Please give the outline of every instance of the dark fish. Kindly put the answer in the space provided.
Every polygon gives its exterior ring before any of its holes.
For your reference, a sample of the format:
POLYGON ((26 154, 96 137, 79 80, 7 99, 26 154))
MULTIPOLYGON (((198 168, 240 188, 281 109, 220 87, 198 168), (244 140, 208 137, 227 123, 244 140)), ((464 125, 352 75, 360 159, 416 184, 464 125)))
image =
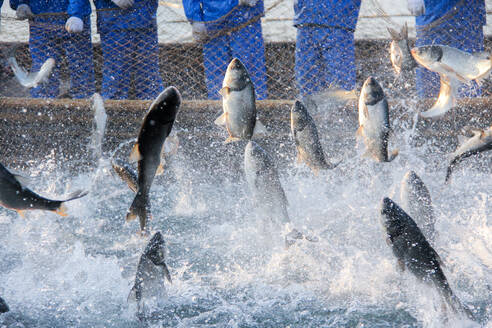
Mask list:
POLYGON ((413 219, 389 198, 384 198, 381 207, 381 222, 387 234, 387 243, 392 249, 393 253, 397 259, 401 270, 407 269, 422 282, 433 285, 446 302, 453 310, 454 312, 466 314, 470 319, 474 320, 473 315, 470 310, 463 305, 453 292, 441 268, 442 262, 438 254, 430 245, 413 219))
POLYGON ((62 216, 67 216, 65 204, 62 203, 72 200, 80 198, 88 194, 87 192, 79 191, 73 192, 66 200, 53 200, 45 198, 35 193, 20 183, 15 175, 14 175, 0 163, 0 205, 7 208, 15 210, 22 216, 24 210, 45 210, 52 211, 62 216))
POLYGON ((146 226, 146 222, 151 218, 149 198, 149 192, 155 175, 162 173, 161 158, 162 148, 165 140, 170 133, 172 128, 181 103, 181 97, 179 92, 176 88, 171 86, 165 89, 155 100, 151 105, 144 119, 135 145, 130 156, 130 161, 138 161, 138 166, 137 193, 127 213, 126 220, 129 221, 134 219, 138 216, 140 219, 140 227, 143 232, 146 226))
POLYGON ((452 172, 456 166, 460 163, 465 159, 476 154, 490 150, 492 150, 492 126, 485 130, 474 130, 473 132, 474 136, 464 141, 453 154, 453 158, 448 167, 445 179, 445 183, 449 183, 451 176, 452 172))
POLYGON ((321 169, 334 169, 338 164, 332 164, 327 161, 320 142, 317 129, 313 119, 310 115, 305 107, 300 101, 296 101, 294 105, 291 109, 291 130, 295 143, 297 151, 297 158, 298 162, 304 162, 316 173, 321 169))
POLYGON ((401 183, 400 196, 403 208, 418 224, 422 229, 424 236, 433 243, 435 236, 435 231, 434 227, 435 221, 430 193, 421 179, 414 171, 408 171, 405 175, 401 183))
POLYGON ((0 297, 0 313, 5 313, 9 311, 9 308, 7 304, 3 299, 3 298, 0 297))
POLYGON ((369 77, 363 85, 359 99, 359 127, 357 134, 362 137, 367 149, 367 154, 374 158, 377 162, 391 162, 397 155, 399 151, 394 151, 389 157, 388 152, 388 142, 391 129, 389 119, 389 107, 383 90, 375 78, 369 77))
POLYGON ((152 303, 158 302, 158 300, 166 297, 165 283, 166 278, 171 284, 172 281, 169 270, 165 262, 165 257, 166 251, 165 242, 161 233, 160 232, 156 232, 147 245, 144 252, 141 256, 138 265, 134 285, 131 290, 128 297, 128 301, 136 301, 138 308, 138 312, 144 311, 145 302, 152 303))

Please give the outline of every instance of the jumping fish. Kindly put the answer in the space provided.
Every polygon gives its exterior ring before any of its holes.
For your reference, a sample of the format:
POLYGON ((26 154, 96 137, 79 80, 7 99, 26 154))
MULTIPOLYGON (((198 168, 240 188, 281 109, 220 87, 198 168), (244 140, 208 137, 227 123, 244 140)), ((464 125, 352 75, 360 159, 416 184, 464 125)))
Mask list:
POLYGON ((19 83, 26 88, 33 88, 47 79, 51 73, 55 65, 55 61, 53 58, 49 58, 43 63, 38 72, 27 72, 23 67, 19 66, 15 57, 12 50, 12 52, 7 59, 7 61, 19 83))
POLYGON ((338 164, 332 164, 327 161, 318 136, 318 132, 314 121, 303 104, 297 100, 291 110, 291 130, 295 143, 297 151, 297 158, 298 162, 305 162, 316 174, 321 169, 334 169, 338 164))
POLYGON ((165 89, 154 101, 151 105, 144 119, 136 142, 130 156, 130 161, 138 163, 137 193, 127 213, 126 220, 130 221, 134 219, 138 216, 140 219, 140 226, 142 233, 145 229, 146 223, 151 217, 149 197, 149 193, 154 177, 162 173, 161 155, 164 142, 171 131, 181 103, 181 97, 179 92, 176 88, 171 86, 165 89))
POLYGON ((220 92, 223 99, 223 109, 224 113, 215 120, 215 124, 225 127, 229 135, 226 141, 226 143, 244 139, 248 140, 257 135, 262 134, 266 134, 266 129, 260 121, 256 117, 256 113, 255 92, 253 84, 249 75, 243 63, 235 57, 230 63, 227 68, 223 82, 223 86, 220 92))
POLYGON ((92 102, 92 108, 94 115, 93 125, 90 146, 90 148, 97 159, 101 158, 102 154, 102 143, 104 136, 107 120, 107 115, 105 109, 103 100, 101 96, 96 92, 91 98, 92 102))
POLYGON ((0 297, 0 313, 5 313, 9 311, 9 308, 7 304, 4 300, 4 299, 0 297))
POLYGON ((437 253, 430 245, 413 219, 389 198, 384 198, 381 207, 381 222, 385 230, 387 236, 386 240, 398 261, 399 268, 403 271, 407 268, 416 277, 422 282, 433 285, 449 306, 457 313, 461 313, 467 315, 470 319, 474 320, 473 315, 469 309, 463 305, 453 292, 441 268, 443 262, 437 253))
POLYGON ((479 130, 477 129, 473 130, 474 136, 464 141, 452 155, 452 159, 448 167, 445 179, 445 183, 449 183, 451 176, 452 172, 456 166, 466 158, 471 156, 485 151, 492 150, 492 126, 485 130, 479 130))
POLYGON ((389 106, 383 91, 381 87, 374 77, 369 77, 363 85, 359 99, 359 128, 356 134, 362 137, 367 149, 367 153, 379 162, 391 162, 398 154, 397 149, 388 157, 388 143, 390 131, 389 112, 389 106))
POLYGON ((408 72, 413 70, 417 65, 417 64, 410 51, 408 36, 408 28, 406 22, 402 28, 400 32, 398 32, 392 28, 388 27, 387 29, 393 39, 390 45, 390 58, 393 68, 398 76, 403 72, 408 72))
POLYGON ((435 237, 435 228, 434 230, 435 220, 430 193, 425 185, 418 175, 414 171, 410 170, 405 175, 401 183, 400 194, 401 204, 403 208, 418 224, 422 229, 423 234, 429 241, 433 242, 435 237))
POLYGON ((450 109, 456 106, 456 91, 460 84, 475 81, 479 82, 488 75, 492 68, 492 58, 490 54, 481 53, 473 54, 452 47, 441 45, 432 45, 428 46, 415 47, 410 51, 417 62, 429 70, 439 74, 441 86, 437 102, 427 111, 420 114, 427 118, 436 118, 442 116, 450 109))
POLYGON ((166 253, 165 242, 161 232, 157 231, 149 242, 140 258, 137 268, 134 285, 131 290, 128 297, 128 301, 132 301, 137 303, 137 312, 143 312, 147 303, 154 304, 158 302, 166 297, 165 280, 167 279, 169 283, 172 283, 170 272, 165 262, 166 258, 165 255, 166 253))
POLYGON ((87 192, 79 191, 73 192, 66 200, 53 200, 42 197, 21 184, 18 179, 22 179, 22 177, 13 174, 0 163, 0 205, 7 208, 15 210, 22 216, 24 216, 24 210, 45 210, 52 211, 62 216, 67 216, 66 209, 64 203, 68 201, 77 199, 87 195, 87 192))

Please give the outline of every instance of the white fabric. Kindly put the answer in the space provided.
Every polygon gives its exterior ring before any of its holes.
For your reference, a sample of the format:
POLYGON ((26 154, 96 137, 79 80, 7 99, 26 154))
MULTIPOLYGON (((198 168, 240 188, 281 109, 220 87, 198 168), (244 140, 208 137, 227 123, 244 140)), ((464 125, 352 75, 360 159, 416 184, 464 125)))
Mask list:
POLYGON ((415 16, 419 16, 425 14, 425 5, 424 0, 407 0, 407 7, 411 14, 415 16))
POLYGON ((84 26, 83 22, 80 18, 73 16, 69 18, 68 18, 65 25, 65 29, 70 33, 75 33, 82 32, 84 26))
POLYGON ((193 22, 191 26, 192 28, 192 33, 194 40, 198 42, 202 42, 205 41, 208 35, 207 33, 207 29, 205 23, 201 22, 193 22))
POLYGON ((258 1, 259 0, 239 0, 239 5, 246 6, 255 7, 258 1))
POLYGON ((119 7, 123 9, 127 9, 133 6, 134 2, 134 0, 112 0, 112 2, 116 4, 119 7))
POLYGON ((18 6, 16 12, 16 16, 18 20, 24 20, 33 17, 33 14, 29 6, 25 4, 22 4, 18 6))

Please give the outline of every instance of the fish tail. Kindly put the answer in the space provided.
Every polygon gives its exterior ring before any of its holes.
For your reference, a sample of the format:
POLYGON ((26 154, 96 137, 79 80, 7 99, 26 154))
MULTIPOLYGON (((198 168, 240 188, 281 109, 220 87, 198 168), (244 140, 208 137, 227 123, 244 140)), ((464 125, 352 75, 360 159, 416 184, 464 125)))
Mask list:
POLYGON ((150 209, 150 205, 147 194, 138 192, 134 199, 128 211, 127 210, 126 220, 127 222, 135 219, 139 216, 141 230, 144 231, 145 229, 146 223, 151 217, 150 209))
POLYGON ((399 152, 399 150, 397 149, 395 150, 393 150, 388 158, 387 162, 391 162, 398 156, 399 152))
POLYGON ((456 295, 452 292, 451 287, 450 289, 449 287, 444 290, 443 291, 444 297, 447 303, 455 313, 459 313, 464 314, 471 320, 475 320, 475 318, 473 314, 469 308, 462 304, 462 303, 456 295))

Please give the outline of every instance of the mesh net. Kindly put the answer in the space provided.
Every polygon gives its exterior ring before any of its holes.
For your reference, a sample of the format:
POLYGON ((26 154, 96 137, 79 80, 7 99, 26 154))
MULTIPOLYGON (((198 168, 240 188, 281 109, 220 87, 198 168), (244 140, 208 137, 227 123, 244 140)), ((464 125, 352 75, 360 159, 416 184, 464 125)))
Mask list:
MULTIPOLYGON (((444 44, 469 52, 478 52, 491 49, 490 37, 492 25, 486 23, 486 10, 492 10, 492 1, 457 1, 453 7, 428 24, 419 24, 407 9, 405 0, 397 1, 369 0, 364 2, 335 0, 323 2, 298 0, 295 7, 293 0, 266 0, 260 11, 246 5, 240 6, 220 19, 204 24, 190 24, 180 0, 159 1, 155 21, 128 28, 105 29, 96 19, 108 14, 108 10, 94 8, 90 20, 84 21, 86 28, 82 33, 69 33, 65 30, 66 14, 36 15, 30 22, 15 20, 15 12, 9 8, 7 2, 3 4, 0 37, 5 57, 14 56, 19 66, 37 72, 47 58, 55 58, 56 65, 46 81, 34 88, 26 88, 20 85, 8 65, 1 65, 0 97, 87 98, 96 90, 109 99, 152 99, 166 86, 175 85, 186 99, 220 99, 219 91, 228 62, 234 57, 239 57, 248 69, 255 86, 258 99, 292 99, 300 95, 318 94, 329 88, 359 89, 364 80, 370 75, 376 76, 387 90, 395 96, 403 96, 414 92, 422 97, 434 97, 439 89, 439 79, 420 67, 396 79, 389 58, 389 35, 386 28, 391 27, 398 31, 407 22, 410 32, 410 45, 444 44), (329 17, 322 13, 337 12, 329 17)), ((463 87, 462 96, 490 96, 492 90, 489 76, 479 84, 463 87)), ((119 10, 113 10, 115 17, 119 10)))

